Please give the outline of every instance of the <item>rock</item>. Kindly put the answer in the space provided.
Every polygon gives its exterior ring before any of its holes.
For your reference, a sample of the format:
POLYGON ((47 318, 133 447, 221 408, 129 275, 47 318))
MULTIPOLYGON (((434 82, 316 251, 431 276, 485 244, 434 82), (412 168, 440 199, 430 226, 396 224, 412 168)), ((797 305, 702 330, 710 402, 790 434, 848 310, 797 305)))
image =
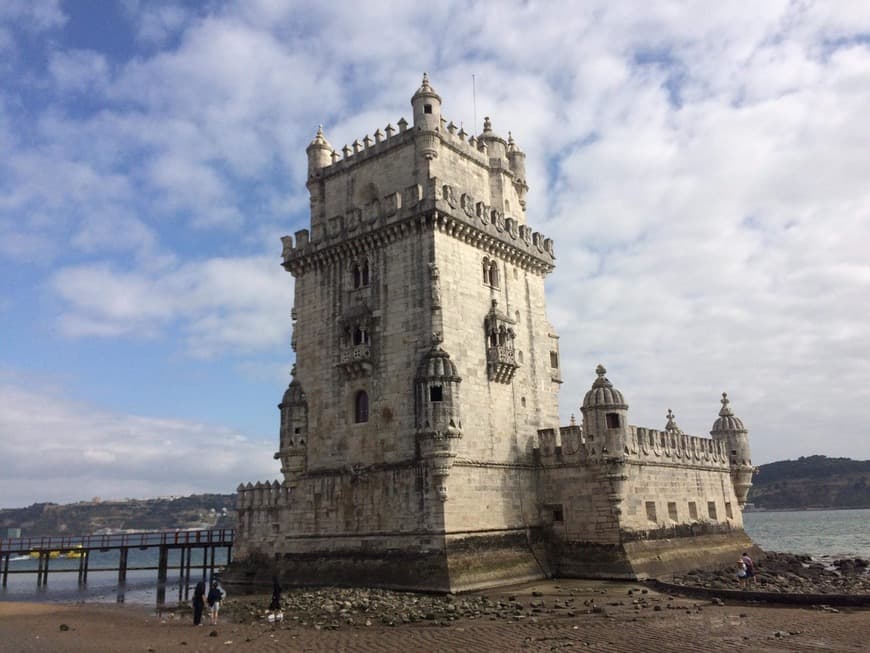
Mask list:
POLYGON ((61 632, 65 632, 70 630, 70 627, 66 624, 62 623, 61 625, 60 623, 59 629, 61 632))

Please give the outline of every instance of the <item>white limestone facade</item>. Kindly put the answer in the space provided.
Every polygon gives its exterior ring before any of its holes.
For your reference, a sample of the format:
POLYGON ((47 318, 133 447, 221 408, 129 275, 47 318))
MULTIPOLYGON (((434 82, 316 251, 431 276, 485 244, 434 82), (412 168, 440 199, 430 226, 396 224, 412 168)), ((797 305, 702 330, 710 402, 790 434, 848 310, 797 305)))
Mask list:
POLYGON ((296 354, 292 381, 279 405, 281 480, 240 485, 234 574, 263 577, 278 572, 286 583, 309 584, 332 582, 452 592, 556 574, 637 578, 752 546, 742 529, 741 509, 752 477, 747 432, 725 402, 710 439, 686 436, 670 417, 662 432, 627 425, 627 404, 601 368, 583 403, 583 424, 560 427, 558 404, 561 378, 558 336, 547 318, 544 279, 555 267, 554 241, 526 225, 525 155, 511 138, 500 137, 486 118, 483 133, 471 136, 441 115, 441 99, 426 78, 412 98, 413 124, 401 120, 336 152, 320 129, 308 149, 311 226, 283 240, 283 266, 295 279, 292 346, 296 354))

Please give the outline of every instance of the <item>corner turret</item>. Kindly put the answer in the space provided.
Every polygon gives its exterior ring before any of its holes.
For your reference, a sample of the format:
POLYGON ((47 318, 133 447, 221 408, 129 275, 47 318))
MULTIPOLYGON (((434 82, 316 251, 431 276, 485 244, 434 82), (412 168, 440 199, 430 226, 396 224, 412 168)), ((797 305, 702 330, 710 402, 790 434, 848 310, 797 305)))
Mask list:
POLYGON ((274 454, 274 458, 281 461, 281 470, 287 483, 294 486, 298 476, 305 470, 308 433, 308 407, 306 397, 301 385, 294 377, 283 396, 282 401, 278 406, 280 413, 280 430, 279 451, 274 454))
POLYGON ((517 145, 513 139, 511 132, 508 132, 507 155, 510 169, 514 175, 513 184, 519 199, 522 209, 525 210, 526 206, 526 195, 529 189, 526 177, 526 155, 517 145))
POLYGON ((447 500, 447 480, 456 454, 456 443, 462 436, 462 427, 460 411, 459 385, 462 380, 448 353, 442 349, 440 335, 434 335, 431 349, 420 362, 415 380, 416 437, 421 458, 427 463, 441 502, 447 500))
POLYGON ((413 110, 413 121, 416 132, 416 143, 418 154, 428 161, 438 157, 439 133, 441 126, 441 98, 434 90, 429 83, 428 75, 424 72, 421 86, 412 97, 411 102, 413 110))
POLYGON ((487 115, 484 120, 483 132, 478 136, 478 141, 484 143, 490 159, 506 160, 507 156, 507 142, 499 135, 494 132, 492 128, 492 124, 490 119, 487 115))
POLYGON ((721 401, 722 407, 710 433, 713 439, 726 443, 728 450, 732 481, 734 488, 735 494, 741 507, 746 503, 748 492, 752 484, 752 477, 756 471, 752 464, 748 438, 748 432, 741 420, 732 413, 727 393, 723 392, 721 401))
POLYGON ((585 395, 581 409, 583 416, 583 430, 587 437, 605 443, 601 453, 608 457, 619 457, 623 456, 628 436, 627 412, 629 408, 622 394, 606 377, 606 370, 600 363, 596 369, 597 378, 589 391, 585 395))
POLYGON ((413 124, 416 129, 426 131, 435 131, 439 130, 441 123, 441 99, 429 83, 428 75, 424 72, 421 86, 412 97, 411 102, 413 110, 413 124))
POLYGON ((315 175, 320 169, 331 165, 333 149, 325 137, 321 126, 319 126, 315 137, 305 150, 308 157, 308 175, 309 179, 315 175))

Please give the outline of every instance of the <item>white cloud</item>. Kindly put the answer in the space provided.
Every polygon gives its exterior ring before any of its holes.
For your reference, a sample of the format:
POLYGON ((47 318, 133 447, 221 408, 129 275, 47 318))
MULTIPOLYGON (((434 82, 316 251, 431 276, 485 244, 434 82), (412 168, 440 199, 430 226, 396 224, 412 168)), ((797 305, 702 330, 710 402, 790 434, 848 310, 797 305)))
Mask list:
POLYGON ((4 473, 0 479, 1 507, 18 507, 38 501, 69 502, 99 496, 105 498, 148 497, 199 492, 233 493, 241 479, 273 480, 280 471, 271 456, 277 443, 249 439, 240 433, 224 427, 180 419, 154 418, 114 412, 70 400, 57 388, 35 390, 23 386, 20 380, 6 373, 0 380, 0 432, 3 441, 4 473))
POLYGON ((51 279, 51 288, 67 307, 59 316, 61 330, 70 337, 156 337, 165 335, 170 327, 179 325, 189 354, 210 357, 231 351, 254 351, 289 342, 289 308, 292 304, 293 279, 280 269, 277 257, 248 257, 244 258, 216 258, 146 271, 123 272, 104 264, 76 266, 59 270, 51 279))
POLYGON ((49 71, 60 90, 78 92, 82 93, 100 91, 108 82, 109 72, 106 58, 97 52, 82 50, 74 50, 53 53, 48 64, 49 71))

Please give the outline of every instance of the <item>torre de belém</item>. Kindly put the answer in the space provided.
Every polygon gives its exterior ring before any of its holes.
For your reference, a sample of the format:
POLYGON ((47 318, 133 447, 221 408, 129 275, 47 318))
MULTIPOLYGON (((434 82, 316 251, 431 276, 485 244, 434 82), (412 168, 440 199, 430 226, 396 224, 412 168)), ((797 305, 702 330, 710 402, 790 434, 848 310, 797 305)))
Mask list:
POLYGON ((413 124, 401 120, 336 152, 320 129, 307 149, 311 226, 283 239, 283 266, 295 279, 292 346, 297 355, 292 380, 280 404, 280 460, 283 479, 239 485, 234 573, 265 579, 277 574, 283 583, 361 585, 435 591, 459 591, 546 577, 641 578, 736 558, 741 551, 755 547, 743 530, 742 512, 753 473, 747 431, 724 395, 709 438, 683 434, 670 414, 662 431, 629 425, 627 401, 600 365, 582 404, 582 424, 559 425, 558 397, 561 379, 558 335, 547 319, 544 279, 555 267, 554 241, 527 225, 525 155, 512 138, 498 135, 487 118, 481 135, 469 134, 442 116, 441 99, 426 77, 412 98, 413 124))

